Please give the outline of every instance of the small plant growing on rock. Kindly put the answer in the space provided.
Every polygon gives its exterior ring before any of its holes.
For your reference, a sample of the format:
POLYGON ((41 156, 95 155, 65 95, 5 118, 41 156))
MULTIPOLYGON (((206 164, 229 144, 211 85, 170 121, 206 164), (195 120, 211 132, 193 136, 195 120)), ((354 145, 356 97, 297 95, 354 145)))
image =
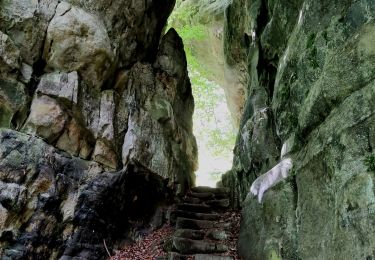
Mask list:
POLYGON ((367 167, 367 169, 368 171, 375 172, 375 154, 373 154, 366 156, 366 158, 364 159, 364 163, 367 167))

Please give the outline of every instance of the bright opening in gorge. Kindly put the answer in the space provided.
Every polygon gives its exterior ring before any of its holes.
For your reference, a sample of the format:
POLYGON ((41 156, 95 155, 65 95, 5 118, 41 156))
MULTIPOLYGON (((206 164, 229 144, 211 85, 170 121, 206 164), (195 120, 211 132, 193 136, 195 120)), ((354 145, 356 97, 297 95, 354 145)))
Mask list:
POLYGON ((196 172, 196 185, 201 185, 215 187, 222 175, 232 167, 233 150, 236 136, 238 130, 236 116, 229 111, 227 100, 231 98, 228 85, 225 78, 225 72, 223 46, 223 28, 224 10, 225 6, 218 6, 210 4, 207 0, 199 3, 194 1, 177 1, 174 10, 171 15, 168 22, 168 27, 174 27, 184 42, 184 49, 186 54, 188 66, 189 76, 191 82, 195 105, 193 120, 193 131, 197 141, 198 151, 198 169, 196 172))

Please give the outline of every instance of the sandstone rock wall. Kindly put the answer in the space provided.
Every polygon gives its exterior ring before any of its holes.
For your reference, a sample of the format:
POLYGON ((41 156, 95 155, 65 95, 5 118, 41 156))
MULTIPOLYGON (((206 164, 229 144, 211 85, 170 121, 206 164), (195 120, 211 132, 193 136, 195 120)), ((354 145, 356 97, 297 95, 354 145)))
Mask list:
POLYGON ((166 192, 182 192, 193 184, 197 153, 195 139, 192 133, 192 115, 194 107, 183 44, 176 32, 172 29, 162 37, 164 27, 175 1, 164 1, 162 5, 156 1, 133 1, 123 0, 109 1, 5 0, 0 2, 0 227, 0 254, 7 259, 20 259, 26 256, 35 259, 82 257, 86 259, 101 258, 104 254, 103 238, 113 246, 129 227, 128 217, 149 218, 153 208, 146 204, 156 204, 163 200, 166 192), (142 215, 142 204, 151 211, 142 215))
POLYGON ((243 218, 241 227, 240 250, 244 259, 374 259, 375 240, 373 235, 375 230, 375 191, 374 186, 375 174, 368 163, 374 155, 375 133, 374 113, 375 29, 374 21, 375 7, 373 1, 312 1, 308 0, 286 1, 239 1, 232 2, 226 12, 225 51, 226 59, 233 64, 245 64, 248 95, 235 150, 233 169, 224 176, 223 183, 232 188, 233 203, 243 207, 243 218), (281 148, 284 143, 294 166, 289 178, 266 193, 262 205, 250 196, 246 198, 250 186, 256 177, 272 168, 280 159, 281 148))

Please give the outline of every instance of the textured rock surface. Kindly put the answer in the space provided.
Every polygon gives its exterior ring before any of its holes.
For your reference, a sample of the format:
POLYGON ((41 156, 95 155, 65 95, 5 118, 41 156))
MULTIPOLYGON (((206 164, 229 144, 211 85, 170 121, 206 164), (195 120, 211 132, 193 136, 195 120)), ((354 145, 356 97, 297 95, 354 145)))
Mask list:
POLYGON ((56 8, 56 12, 48 27, 43 56, 47 63, 47 68, 52 70, 69 71, 75 70, 79 72, 85 82, 91 86, 100 88, 103 83, 108 77, 114 61, 114 55, 112 51, 109 37, 104 26, 99 18, 84 11, 65 2, 61 2, 56 8))
POLYGON ((14 79, 4 77, 2 79, 0 75, 0 102, 0 127, 11 127, 18 128, 26 116, 27 107, 28 105, 29 97, 25 88, 24 84, 14 79))
MULTIPOLYGON (((225 48, 226 59, 233 64, 244 64, 248 97, 236 145, 233 169, 224 176, 223 184, 231 187, 233 201, 244 208, 240 239, 240 252, 245 259, 371 259, 375 257, 375 242, 373 234, 375 229, 374 200, 374 172, 369 171, 364 161, 374 153, 374 86, 375 57, 374 52, 374 25, 375 7, 372 1, 262 1, 233 1, 226 13, 225 48), (289 178, 265 193, 264 202, 260 205, 254 197, 245 198, 254 179, 270 169, 280 160, 282 144, 286 144, 286 150, 293 160, 293 168, 289 178)), ((237 73, 241 73, 242 69, 236 69, 237 73)))
POLYGON ((182 42, 172 28, 164 37, 161 43, 159 52, 154 66, 140 64, 136 64, 130 73, 127 91, 129 111, 128 129, 122 151, 124 164, 132 160, 141 162, 164 178, 171 178, 172 182, 177 181, 183 185, 191 186, 194 180, 190 174, 196 167, 196 156, 197 152, 195 140, 192 134, 192 115, 194 107, 189 79, 186 70, 186 60, 183 53, 170 52, 172 49, 182 49, 182 42))
POLYGON ((126 0, 104 1, 64 1, 46 0, 40 1, 6 0, 0 2, 0 128, 0 241, 0 255, 8 259, 21 259, 27 256, 36 259, 49 259, 77 257, 84 259, 102 258, 105 253, 103 238, 111 251, 127 235, 132 223, 149 220, 157 206, 171 194, 184 191, 194 184, 193 171, 196 167, 196 143, 192 131, 192 116, 194 105, 182 41, 174 30, 170 30, 163 38, 162 31, 175 1, 165 1, 162 6, 156 1, 132 1, 126 0))
POLYGON ((66 260, 72 257, 81 257, 85 259, 97 259, 104 255, 103 239, 113 248, 117 239, 121 238, 130 226, 129 220, 135 220, 141 217, 151 217, 153 213, 153 206, 162 200, 163 180, 156 175, 148 177, 150 170, 137 166, 130 166, 119 172, 105 172, 100 164, 71 156, 58 150, 47 144, 41 139, 14 131, 1 129, 0 134, 0 204, 0 217, 1 233, 0 252, 4 259, 23 259, 27 257, 35 259, 54 259, 64 256, 66 260), (147 203, 148 207, 143 207, 143 203, 147 203))
POLYGON ((1 32, 0 33, 0 51, 1 63, 0 72, 3 72, 2 73, 11 71, 15 69, 19 69, 20 67, 20 53, 19 49, 15 46, 14 42, 9 38, 9 36, 1 32))
POLYGON ((24 127, 26 133, 33 134, 37 135, 45 139, 49 142, 55 141, 63 130, 65 126, 67 119, 67 114, 59 104, 52 98, 43 95, 39 97, 34 98, 30 109, 30 113, 24 127))
POLYGON ((1 84, 0 93, 0 127, 19 127, 19 124, 25 119, 27 108, 29 98, 25 87, 22 80, 22 75, 20 71, 22 71, 20 51, 12 39, 6 34, 0 31, 0 86, 1 84), (18 120, 14 117, 18 117, 18 120))
POLYGON ((1 2, 0 15, 0 31, 9 35, 19 49, 22 57, 22 61, 30 65, 32 65, 40 59, 42 54, 44 41, 46 34, 49 22, 54 16, 58 1, 52 0, 33 1, 25 0, 6 0, 1 2))

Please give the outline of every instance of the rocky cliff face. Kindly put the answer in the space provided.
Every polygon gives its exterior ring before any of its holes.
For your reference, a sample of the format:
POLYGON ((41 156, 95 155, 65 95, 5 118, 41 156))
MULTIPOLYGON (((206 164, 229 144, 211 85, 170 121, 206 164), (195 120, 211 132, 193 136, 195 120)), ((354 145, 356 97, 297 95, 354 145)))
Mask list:
POLYGON ((243 218, 241 227, 240 250, 244 259, 373 259, 375 255, 375 196, 373 164, 375 139, 375 84, 374 80, 375 62, 375 4, 371 1, 312 1, 308 0, 288 1, 239 1, 232 2, 226 12, 225 37, 225 54, 228 65, 246 68, 243 72, 247 82, 247 100, 236 144, 233 169, 224 176, 223 184, 232 188, 233 201, 243 207, 243 218), (266 192, 262 205, 250 196, 245 199, 251 184, 258 176, 272 168, 279 160, 283 144, 294 165, 290 178, 266 192))
POLYGON ((132 222, 151 217, 155 209, 149 205, 158 205, 170 194, 183 191, 194 183, 193 171, 196 166, 196 145, 192 130, 192 116, 194 105, 182 42, 173 28, 161 38, 164 25, 174 5, 174 1, 166 1, 161 5, 155 1, 83 1, 79 0, 65 1, 46 0, 40 1, 8 0, 0 2, 0 242, 0 255, 6 259, 49 259, 79 257, 86 259, 101 258, 104 254, 103 239, 111 247, 124 237, 132 222))

